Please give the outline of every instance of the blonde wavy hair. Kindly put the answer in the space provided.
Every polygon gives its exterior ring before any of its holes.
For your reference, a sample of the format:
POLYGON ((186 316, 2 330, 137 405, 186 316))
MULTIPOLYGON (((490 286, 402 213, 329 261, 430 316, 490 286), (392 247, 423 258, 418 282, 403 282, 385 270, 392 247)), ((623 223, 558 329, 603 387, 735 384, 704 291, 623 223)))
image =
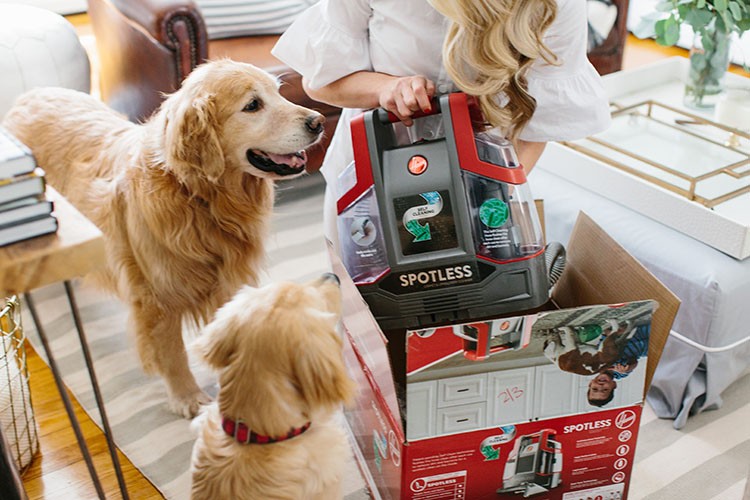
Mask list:
POLYGON ((557 64, 557 56, 542 42, 543 35, 555 18, 557 11, 557 0, 429 0, 435 9, 451 21, 444 44, 443 52, 445 68, 455 83, 463 92, 477 97, 486 121, 493 127, 497 127, 511 139, 515 139, 532 116, 536 108, 536 100, 528 93, 526 74, 532 63, 540 58, 551 64, 557 64), (503 94, 507 99, 500 99, 503 94))

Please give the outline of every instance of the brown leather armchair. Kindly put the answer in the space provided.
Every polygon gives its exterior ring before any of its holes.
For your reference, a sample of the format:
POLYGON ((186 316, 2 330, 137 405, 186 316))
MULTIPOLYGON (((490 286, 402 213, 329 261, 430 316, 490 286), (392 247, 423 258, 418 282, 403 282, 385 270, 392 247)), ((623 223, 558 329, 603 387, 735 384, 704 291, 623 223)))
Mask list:
POLYGON ((94 31, 100 62, 100 91, 103 100, 133 121, 142 121, 149 117, 162 101, 164 94, 173 92, 178 89, 183 79, 199 64, 206 60, 224 57, 254 64, 280 77, 284 83, 281 87, 282 94, 295 103, 317 110, 326 116, 324 140, 309 152, 308 171, 314 171, 319 167, 339 117, 340 109, 311 99, 303 92, 300 75, 282 64, 269 53, 279 36, 253 36, 225 39, 209 40, 204 21, 196 5, 190 0, 88 0, 88 12, 94 31))
MULTIPOLYGON (((146 119, 163 99, 163 94, 175 91, 185 76, 206 59, 225 57, 254 64, 280 76, 286 84, 282 86, 282 93, 292 101, 319 111, 326 116, 326 139, 316 151, 310 151, 310 169, 318 167, 337 122, 340 110, 335 107, 312 100, 302 90, 300 75, 284 66, 269 53, 279 36, 252 36, 224 39, 209 40, 205 24, 200 12, 192 0, 88 0, 88 11, 94 30, 101 65, 100 88, 102 98, 111 106, 135 121, 146 119)), ((621 69, 623 48, 627 34, 626 23, 628 0, 613 0, 618 7, 618 17, 614 28, 606 40, 588 56, 602 75, 621 69)))
POLYGON ((588 58, 600 74, 603 75, 618 71, 622 68, 623 54, 625 44, 628 34, 626 25, 628 12, 629 0, 613 0, 612 4, 616 5, 618 10, 617 17, 614 26, 607 37, 600 45, 593 49, 588 54, 588 58))

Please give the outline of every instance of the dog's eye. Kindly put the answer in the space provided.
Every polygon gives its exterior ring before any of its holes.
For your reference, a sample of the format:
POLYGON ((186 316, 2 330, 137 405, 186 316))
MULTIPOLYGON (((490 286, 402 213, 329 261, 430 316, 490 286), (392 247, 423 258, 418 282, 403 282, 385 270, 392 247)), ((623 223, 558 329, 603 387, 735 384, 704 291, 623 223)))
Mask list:
POLYGON ((247 112, 253 112, 259 110, 261 106, 261 102, 257 99, 253 99, 252 101, 245 105, 242 111, 247 112))

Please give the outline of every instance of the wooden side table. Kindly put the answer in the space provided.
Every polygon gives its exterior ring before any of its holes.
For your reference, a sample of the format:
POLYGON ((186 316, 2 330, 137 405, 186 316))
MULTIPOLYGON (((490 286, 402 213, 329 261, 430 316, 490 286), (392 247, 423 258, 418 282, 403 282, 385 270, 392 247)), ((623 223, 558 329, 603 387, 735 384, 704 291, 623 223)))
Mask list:
POLYGON ((23 294, 38 332, 59 392, 81 451, 99 498, 104 499, 105 495, 58 368, 31 295, 33 289, 59 282, 63 282, 100 415, 104 432, 123 500, 129 498, 103 401, 70 280, 105 265, 105 256, 103 236, 99 229, 72 206, 65 198, 48 185, 46 197, 54 201, 59 227, 57 233, 32 239, 0 248, 0 290, 6 294, 23 294))

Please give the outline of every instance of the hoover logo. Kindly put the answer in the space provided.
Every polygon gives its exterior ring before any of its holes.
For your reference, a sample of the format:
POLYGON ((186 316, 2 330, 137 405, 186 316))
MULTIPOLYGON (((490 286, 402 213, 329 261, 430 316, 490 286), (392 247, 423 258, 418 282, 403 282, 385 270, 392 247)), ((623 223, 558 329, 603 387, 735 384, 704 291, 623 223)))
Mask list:
POLYGON ((481 278, 477 264, 473 263, 460 263, 456 265, 438 267, 409 271, 392 273, 382 283, 382 288, 397 294, 408 293, 458 285, 481 282, 481 278))
POLYGON ((418 242, 431 240, 432 236, 429 223, 422 225, 419 221, 437 216, 443 210, 443 199, 437 191, 432 191, 419 194, 427 203, 423 205, 414 206, 404 212, 402 219, 403 224, 407 231, 414 236, 414 242, 418 242))
POLYGON ((616 418, 615 423, 618 429, 626 429, 632 426, 637 420, 637 416, 635 412, 631 410, 625 410, 619 414, 616 418))

